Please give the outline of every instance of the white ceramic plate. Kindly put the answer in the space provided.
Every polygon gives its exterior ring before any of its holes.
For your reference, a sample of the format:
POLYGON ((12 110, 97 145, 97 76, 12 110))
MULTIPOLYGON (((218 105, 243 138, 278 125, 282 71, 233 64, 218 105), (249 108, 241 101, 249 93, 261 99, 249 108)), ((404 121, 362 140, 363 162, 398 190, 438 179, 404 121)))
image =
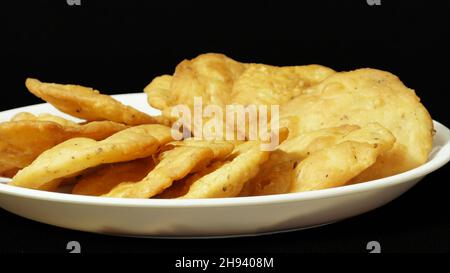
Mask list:
MULTIPOLYGON (((450 159, 450 130, 437 122, 434 122, 436 133, 434 139, 433 150, 427 163, 410 171, 389 177, 364 183, 316 191, 267 196, 230 198, 179 200, 145 199, 124 199, 83 196, 34 190, 11 186, 0 183, 0 206, 6 210, 21 216, 37 221, 65 228, 91 232, 130 236, 185 237, 253 235, 305 228, 326 224, 364 213, 386 204, 408 190, 426 175, 447 163, 450 159)), ((47 112, 57 114, 62 114, 47 103, 0 112, 0 121, 8 120, 16 113, 24 111, 35 113, 47 112)), ((158 114, 158 111, 148 108, 144 94, 125 94, 116 96, 118 100, 154 115, 158 114)))

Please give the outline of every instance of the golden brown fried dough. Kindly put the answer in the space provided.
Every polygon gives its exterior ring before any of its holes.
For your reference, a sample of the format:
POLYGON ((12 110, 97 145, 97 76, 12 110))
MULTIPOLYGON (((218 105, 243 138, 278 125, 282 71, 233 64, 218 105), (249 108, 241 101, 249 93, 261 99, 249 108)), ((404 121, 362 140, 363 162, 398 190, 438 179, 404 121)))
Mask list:
MULTIPOLYGON (((235 146, 233 142, 229 141, 217 140, 210 141, 206 140, 197 140, 193 138, 189 138, 182 141, 174 141, 167 144, 163 148, 170 146, 176 147, 183 146, 204 147, 208 147, 213 151, 215 160, 221 160, 228 156, 233 150, 235 146)), ((161 156, 162 157, 164 156, 164 152, 161 156)))
POLYGON ((14 116, 10 121, 38 121, 36 124, 40 121, 54 122, 62 126, 66 132, 70 135, 68 138, 79 137, 84 137, 91 138, 97 140, 101 140, 119 131, 129 127, 123 124, 110 121, 97 121, 81 123, 77 123, 70 120, 64 119, 64 118, 46 113, 35 115, 26 112, 22 112, 14 116))
POLYGON ((32 121, 23 121, 19 122, 5 122, 0 124, 0 176, 13 177, 17 171, 27 166, 40 154, 44 151, 66 140, 67 136, 60 125, 52 122, 41 122, 37 123, 32 121))
POLYGON ((184 60, 177 66, 173 76, 171 86, 172 94, 178 103, 187 103, 191 102, 194 96, 203 97, 203 104, 213 104, 221 106, 224 105, 230 101, 233 84, 244 71, 246 67, 246 65, 221 54, 216 54, 210 53, 201 55, 191 60, 184 60))
POLYGON ((292 182, 292 178, 295 167, 305 158, 311 154, 334 145, 346 135, 360 128, 359 126, 349 125, 344 125, 339 127, 327 128, 303 134, 285 141, 279 145, 275 151, 271 152, 269 160, 262 164, 260 170, 256 176, 246 183, 239 195, 244 196, 262 195, 279 194, 289 192, 292 182))
POLYGON ((109 96, 101 94, 92 88, 69 84, 65 85, 52 83, 43 83, 36 79, 28 78, 25 84, 29 91, 35 95, 51 104, 61 111, 70 115, 89 121, 96 121, 107 120, 130 125, 138 125, 143 124, 156 123, 155 119, 148 115, 137 110, 132 107, 124 105, 118 101, 109 96))
POLYGON ((208 174, 216 170, 230 161, 215 161, 205 168, 197 172, 190 175, 179 181, 175 181, 172 186, 166 189, 160 194, 154 197, 159 198, 168 199, 173 198, 177 198, 187 194, 191 185, 196 181, 208 174))
POLYGON ((239 150, 244 152, 237 154, 232 154, 235 158, 230 158, 230 162, 224 164, 215 170, 192 183, 187 193, 179 198, 208 198, 231 197, 237 196, 247 181, 254 177, 258 173, 261 164, 267 160, 269 156, 269 152, 260 150, 260 142, 256 141, 249 141, 239 146, 244 145, 244 148, 239 150))
POLYGON ((32 114, 32 113, 25 112, 21 112, 17 114, 10 120, 13 121, 18 121, 27 120, 32 121, 30 120, 41 121, 49 121, 57 123, 64 126, 70 126, 75 127, 80 126, 80 124, 76 122, 62 118, 62 117, 54 115, 48 113, 44 113, 37 115, 32 114))
POLYGON ((99 196, 107 193, 114 187, 124 181, 136 182, 142 179, 153 169, 155 165, 152 158, 145 158, 132 161, 109 164, 99 167, 100 168, 86 174, 82 174, 78 180, 72 191, 73 194, 99 196))
POLYGON ((58 186, 60 179, 74 175, 84 170, 103 164, 128 161, 153 155, 158 149, 162 145, 172 140, 172 133, 170 128, 160 125, 142 125, 126 129, 115 134, 101 141, 97 141, 87 138, 73 138, 57 145, 39 155, 35 161, 30 165, 17 173, 13 178, 12 185, 37 189, 53 189, 58 186))
MULTIPOLYGON (((282 105, 294 97, 303 93, 306 88, 319 82, 335 72, 331 69, 323 66, 317 65, 279 67, 261 64, 247 64, 238 62, 221 54, 208 53, 200 55, 192 60, 183 60, 177 67, 173 76, 165 75, 155 78, 144 90, 148 97, 148 101, 150 105, 161 110, 164 117, 173 122, 178 118, 171 113, 175 105, 187 105, 193 112, 194 97, 201 98, 204 108, 208 105, 216 105, 225 110, 225 105, 282 105)), ((195 130, 199 125, 192 123, 183 125, 195 135, 195 130)), ((202 117, 203 124, 207 123, 210 118, 202 117)), ((228 127, 234 124, 227 124, 228 127)))
MULTIPOLYGON (((261 195, 318 190, 376 179, 399 173, 421 165, 427 160, 432 144, 433 126, 431 118, 414 91, 404 86, 398 78, 390 73, 373 69, 359 69, 354 71, 337 73, 331 69, 318 65, 292 66, 281 67, 251 63, 241 63, 221 54, 207 53, 178 64, 173 75, 163 75, 154 79, 144 90, 150 105, 162 111, 162 116, 152 117, 87 87, 46 83, 27 78, 26 87, 35 95, 47 101, 63 112, 88 121, 79 123, 49 114, 19 113, 8 122, 0 123, 0 175, 13 176, 12 185, 45 190, 56 190, 61 183, 77 181, 72 193, 99 196, 134 198, 214 198, 261 195), (209 105, 216 105, 225 111, 227 105, 281 106, 281 121, 279 125, 279 145, 274 152, 261 151, 261 141, 198 140, 194 138, 174 141, 176 133, 169 126, 179 118, 172 111, 176 106, 185 105, 194 113, 194 98, 202 98, 203 110, 209 105)), ((192 120, 178 129, 186 129, 198 137, 211 137, 205 128, 202 136, 196 130, 200 124, 192 120)), ((249 139, 249 114, 244 122, 235 134, 249 139)), ((224 120, 223 127, 214 127, 213 131, 236 127, 236 121, 230 122, 220 115, 224 120)), ((213 118, 201 116, 202 125, 206 125, 213 118)), ((274 110, 270 106, 267 110, 269 121, 274 110)))
POLYGON ((190 173, 199 165, 203 166, 214 157, 212 150, 207 147, 180 146, 166 152, 166 154, 163 158, 157 165, 154 170, 149 173, 144 179, 136 183, 124 182, 116 186, 108 193, 103 196, 112 197, 137 198, 148 198, 160 193, 172 185, 173 181, 181 179, 190 173))
POLYGON ((307 90, 306 94, 296 97, 281 109, 281 124, 289 128, 291 137, 323 128, 349 124, 364 126, 372 122, 378 122, 395 136, 396 140, 393 148, 379 157, 375 164, 355 178, 356 182, 367 181, 392 175, 406 171, 425 163, 432 146, 432 136, 433 126, 432 121, 427 111, 413 91, 405 86, 397 77, 387 72, 373 69, 360 69, 350 72, 335 73, 317 85, 307 90))
POLYGON ((395 142, 395 137, 387 130, 377 123, 372 123, 361 129, 356 130, 343 137, 337 144, 330 147, 311 154, 305 159, 295 168, 291 192, 315 190, 323 189, 333 187, 343 186, 353 178, 366 169, 375 163, 378 157, 392 148, 395 142))
POLYGON ((234 82, 237 78, 245 70, 245 65, 235 61, 221 54, 208 53, 200 55, 191 60, 185 60, 178 64, 173 76, 165 75, 155 78, 144 90, 148 97, 148 101, 150 105, 163 111, 163 115, 172 119, 176 119, 176 117, 172 117, 170 113, 172 106, 183 104, 193 107, 193 101, 194 97, 201 97, 204 105, 213 104, 221 106, 227 104, 230 100, 232 87, 234 82))
POLYGON ((165 189, 170 187, 175 180, 179 180, 191 173, 199 171, 209 164, 212 160, 222 158, 231 153, 234 147, 232 144, 224 142, 220 143, 216 143, 208 141, 198 141, 192 140, 184 145, 175 146, 173 149, 163 152, 160 156, 160 161, 152 171, 142 180, 136 183, 123 182, 114 188, 104 196, 113 197, 146 198, 154 196, 164 191, 165 189))
POLYGON ((305 89, 320 82, 330 75, 335 73, 332 69, 318 65, 294 66, 279 67, 261 64, 249 64, 243 74, 234 82, 232 93, 232 103, 246 105, 252 104, 261 105, 282 105, 297 96, 302 94, 305 89))
POLYGON ((0 176, 13 177, 17 171, 27 166, 39 155, 46 150, 62 142, 75 137, 85 137, 97 140, 101 140, 113 134, 126 128, 125 125, 107 121, 92 122, 82 125, 77 124, 67 120, 53 116, 50 119, 49 116, 45 116, 45 120, 42 116, 37 117, 28 113, 12 118, 15 121, 0 123, 0 176), (45 121, 47 120, 55 120, 53 121, 45 121))
MULTIPOLYGON (((203 106, 212 105, 223 107, 230 102, 233 83, 245 69, 245 64, 240 63, 229 58, 222 54, 207 53, 209 54, 202 54, 191 60, 185 60, 178 64, 172 77, 165 75, 155 78, 144 90, 148 97, 148 101, 150 105, 161 110, 164 117, 171 122, 175 122, 179 118, 172 113, 173 107, 180 105, 187 105, 193 112, 194 104, 194 98, 201 98, 203 106)), ((193 133, 199 125, 194 125, 194 120, 189 124, 182 125, 193 133)), ((203 125, 211 118, 202 117, 203 125)))
POLYGON ((171 91, 172 75, 163 75, 157 77, 153 79, 151 83, 147 85, 144 89, 144 91, 147 95, 149 105, 158 109, 165 109, 171 106, 177 104, 173 102, 173 97, 171 91))

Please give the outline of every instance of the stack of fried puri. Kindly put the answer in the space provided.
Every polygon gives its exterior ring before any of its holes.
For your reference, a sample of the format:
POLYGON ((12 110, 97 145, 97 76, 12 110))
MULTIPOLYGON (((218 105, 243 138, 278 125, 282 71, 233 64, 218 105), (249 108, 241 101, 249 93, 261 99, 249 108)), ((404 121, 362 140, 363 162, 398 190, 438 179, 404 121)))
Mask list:
MULTIPOLYGON (((45 83, 32 79, 25 81, 28 90, 63 112, 85 121, 78 123, 48 114, 35 115, 28 113, 17 114, 11 121, 0 123, 0 175, 13 178, 10 184, 23 187, 54 191, 63 185, 72 184, 74 194, 114 197, 137 198, 203 198, 263 195, 315 190, 368 181, 400 173, 425 163, 432 146, 433 124, 427 111, 413 91, 405 86, 397 77, 387 72, 371 69, 360 69, 348 72, 336 72, 329 68, 317 65, 279 67, 261 64, 241 63, 220 54, 203 54, 193 59, 182 61, 176 68, 174 74, 156 77, 144 90, 152 107, 161 110, 162 116, 152 117, 87 87, 45 83), (280 138, 280 144, 272 151, 261 151, 261 141, 198 140, 202 137, 174 140, 177 133, 170 127, 177 119, 171 110, 181 103, 193 108, 195 97, 201 97, 204 105, 280 105, 280 128, 287 128, 289 134, 280 138)), ((193 132, 197 124, 183 124, 193 132)))

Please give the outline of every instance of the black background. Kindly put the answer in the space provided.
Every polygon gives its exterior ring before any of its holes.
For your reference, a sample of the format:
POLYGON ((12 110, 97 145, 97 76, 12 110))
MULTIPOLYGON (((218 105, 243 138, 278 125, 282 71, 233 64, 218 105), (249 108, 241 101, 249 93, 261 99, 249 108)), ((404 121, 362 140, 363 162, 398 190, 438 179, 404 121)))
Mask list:
MULTIPOLYGON (((448 100, 449 84, 449 19, 450 10, 448 1, 393 1, 381 0, 381 6, 369 6, 365 0, 351 1, 233 1, 158 1, 103 1, 81 0, 81 6, 68 6, 65 0, 51 1, 14 1, 2 2, 0 10, 1 34, 1 61, 0 110, 42 102, 26 91, 23 83, 26 77, 36 77, 44 81, 79 84, 94 87, 108 94, 138 92, 155 76, 173 72, 175 65, 185 58, 192 58, 201 53, 218 51, 242 62, 261 62, 276 65, 294 65, 319 63, 340 71, 368 67, 390 71, 398 76, 421 97, 433 118, 449 126, 448 100)), ((70 231, 33 222, 0 210, 0 252, 65 252, 67 241, 76 240, 80 242, 84 253, 98 252, 209 253, 293 253, 316 252, 367 252, 365 246, 368 241, 377 240, 381 243, 383 252, 450 252, 450 221, 448 215, 448 181, 450 169, 448 165, 426 178, 409 192, 386 206, 369 213, 335 224, 315 229, 268 236, 231 239, 197 240, 174 240, 121 238, 70 231)))

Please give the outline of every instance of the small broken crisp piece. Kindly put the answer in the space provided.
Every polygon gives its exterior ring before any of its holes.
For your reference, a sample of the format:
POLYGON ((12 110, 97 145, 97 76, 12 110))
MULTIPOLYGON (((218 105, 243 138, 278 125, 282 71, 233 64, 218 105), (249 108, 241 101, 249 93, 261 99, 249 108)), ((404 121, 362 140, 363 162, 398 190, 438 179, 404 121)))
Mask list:
POLYGON ((61 111, 70 115, 89 121, 96 121, 107 120, 130 125, 136 125, 156 123, 155 119, 148 115, 130 106, 127 106, 107 95, 100 94, 100 92, 91 88, 77 85, 66 84, 68 85, 52 83, 44 83, 36 79, 28 78, 25 83, 29 91, 38 97, 48 102, 61 111))
POLYGON ((73 176, 84 170, 103 164, 128 161, 141 158, 149 157, 158 151, 159 147, 172 140, 172 133, 170 128, 161 125, 154 124, 150 125, 143 125, 129 128, 119 132, 101 141, 97 141, 87 138, 73 138, 59 144, 41 154, 28 166, 17 173, 10 184, 12 185, 36 189, 52 190, 58 186, 62 178, 73 176))

